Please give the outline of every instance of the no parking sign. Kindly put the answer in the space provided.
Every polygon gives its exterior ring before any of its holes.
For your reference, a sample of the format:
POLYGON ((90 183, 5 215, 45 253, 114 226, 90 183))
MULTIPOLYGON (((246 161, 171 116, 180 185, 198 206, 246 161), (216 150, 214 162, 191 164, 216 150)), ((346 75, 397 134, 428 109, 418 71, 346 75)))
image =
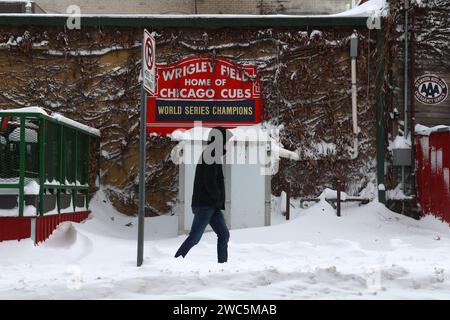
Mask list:
POLYGON ((150 94, 155 94, 155 76, 156 72, 155 59, 155 40, 151 34, 144 28, 143 51, 143 56, 142 54, 143 61, 143 85, 146 91, 150 94))

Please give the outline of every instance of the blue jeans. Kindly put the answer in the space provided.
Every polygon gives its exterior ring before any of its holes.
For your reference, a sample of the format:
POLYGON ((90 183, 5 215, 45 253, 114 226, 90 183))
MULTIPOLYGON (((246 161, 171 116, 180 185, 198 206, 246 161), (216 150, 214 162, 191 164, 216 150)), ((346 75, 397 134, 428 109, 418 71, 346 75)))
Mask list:
POLYGON ((192 207, 194 218, 189 236, 183 243, 175 254, 175 257, 181 256, 185 257, 191 248, 197 244, 200 240, 208 224, 210 224, 212 228, 217 235, 217 251, 218 263, 222 263, 227 262, 228 254, 228 243, 230 235, 227 227, 225 221, 222 210, 211 207, 192 207))

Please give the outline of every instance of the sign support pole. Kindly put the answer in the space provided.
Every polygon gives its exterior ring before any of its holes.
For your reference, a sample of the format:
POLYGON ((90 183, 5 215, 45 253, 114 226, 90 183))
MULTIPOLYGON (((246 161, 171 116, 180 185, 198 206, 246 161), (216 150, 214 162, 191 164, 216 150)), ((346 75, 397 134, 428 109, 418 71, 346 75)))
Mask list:
MULTIPOLYGON (((139 198, 138 221, 138 236, 137 265, 138 267, 142 266, 143 262, 144 244, 144 234, 145 200, 145 180, 146 158, 146 91, 144 88, 143 80, 141 84, 140 115, 140 136, 139 140, 140 144, 139 161, 139 198)), ((144 54, 142 60, 142 65, 144 65, 144 54)))
POLYGON ((146 159, 146 145, 147 123, 147 118, 146 114, 147 108, 146 102, 147 92, 153 95, 155 91, 155 40, 151 34, 144 28, 144 34, 142 40, 142 55, 141 74, 142 80, 141 84, 140 117, 140 132, 139 173, 139 198, 138 221, 138 235, 137 258, 137 266, 139 267, 143 265, 144 251, 145 212, 145 181, 146 159))
POLYGON ((138 267, 143 264, 144 238, 144 227, 145 205, 145 176, 146 154, 146 104, 145 106, 146 98, 146 93, 142 84, 141 89, 141 99, 140 122, 140 135, 139 170, 139 200, 138 223, 138 241, 137 264, 138 267))

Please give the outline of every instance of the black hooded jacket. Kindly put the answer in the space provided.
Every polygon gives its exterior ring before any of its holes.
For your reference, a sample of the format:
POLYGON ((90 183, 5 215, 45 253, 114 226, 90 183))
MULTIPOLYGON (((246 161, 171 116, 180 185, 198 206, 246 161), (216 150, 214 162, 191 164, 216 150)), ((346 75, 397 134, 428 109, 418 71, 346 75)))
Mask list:
MULTIPOLYGON (((213 163, 207 163, 204 158, 205 150, 202 154, 199 162, 196 167, 192 199, 191 206, 203 206, 212 207, 220 209, 225 209, 225 189, 224 178, 221 161, 216 161, 213 163)), ((223 139, 223 149, 221 150, 222 156, 220 159, 227 153, 224 146, 226 141, 230 138, 231 133, 227 130, 221 127, 216 127, 213 129, 217 129, 221 132, 223 139)), ((209 138, 208 145, 212 143, 213 139, 209 138)), ((214 151, 212 153, 214 157, 214 151)))
POLYGON ((218 163, 208 164, 204 162, 203 153, 201 159, 196 167, 192 200, 191 206, 203 206, 212 207, 220 209, 225 209, 225 188, 222 164, 218 163))

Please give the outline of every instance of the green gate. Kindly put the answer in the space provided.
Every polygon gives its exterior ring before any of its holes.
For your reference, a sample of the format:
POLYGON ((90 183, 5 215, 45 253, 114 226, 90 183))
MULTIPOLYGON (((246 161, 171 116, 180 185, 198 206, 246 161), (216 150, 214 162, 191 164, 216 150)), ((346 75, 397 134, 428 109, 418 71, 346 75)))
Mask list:
POLYGON ((65 208, 66 212, 70 211, 75 212, 79 206, 87 209, 90 196, 97 188, 95 184, 99 173, 98 153, 99 149, 99 131, 58 115, 47 114, 42 108, 26 108, 12 110, 0 110, 0 197, 10 194, 12 189, 16 191, 18 202, 19 216, 23 216, 26 199, 26 194, 36 196, 37 212, 42 216, 46 211, 46 201, 51 198, 56 200, 56 207, 59 214, 62 210, 62 203, 70 199, 72 209, 65 208), (88 176, 95 173, 95 178, 88 176))

